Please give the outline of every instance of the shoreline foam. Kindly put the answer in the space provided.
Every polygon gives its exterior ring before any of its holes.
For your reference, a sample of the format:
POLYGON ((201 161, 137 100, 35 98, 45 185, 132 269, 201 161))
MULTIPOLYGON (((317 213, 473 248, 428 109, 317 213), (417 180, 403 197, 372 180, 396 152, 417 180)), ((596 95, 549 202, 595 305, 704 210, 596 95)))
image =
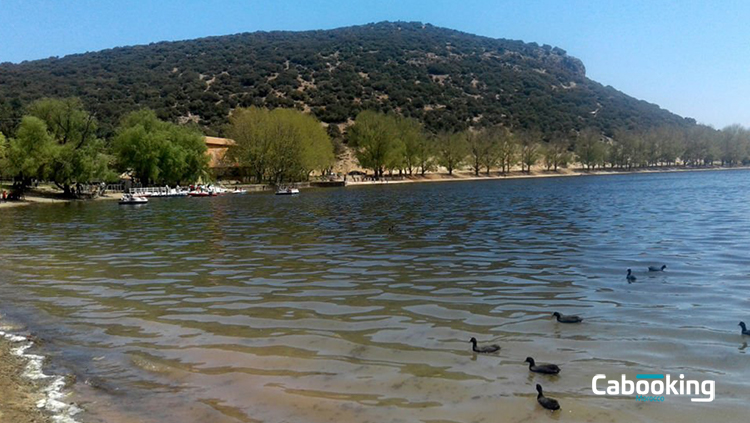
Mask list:
MULTIPOLYGON (((82 411, 77 405, 64 401, 68 394, 65 389, 67 385, 64 376, 45 374, 43 370, 44 356, 27 352, 34 346, 34 342, 25 337, 9 331, 8 327, 0 327, 0 343, 5 343, 7 348, 1 349, 3 355, 0 359, 7 366, 24 367, 20 369, 11 369, 15 373, 20 373, 22 381, 14 380, 4 372, 0 376, 7 380, 0 381, 0 385, 16 394, 25 397, 27 392, 31 391, 33 398, 26 397, 24 401, 14 401, 16 408, 15 413, 23 415, 28 421, 35 422, 78 423, 74 416, 82 411), (12 358, 17 358, 19 362, 13 362, 12 358), (4 357, 9 353, 12 357, 4 357), (31 400, 36 409, 32 408, 31 400), (43 415, 38 415, 41 410, 43 415)), ((0 422, 6 421, 0 413, 0 422)))

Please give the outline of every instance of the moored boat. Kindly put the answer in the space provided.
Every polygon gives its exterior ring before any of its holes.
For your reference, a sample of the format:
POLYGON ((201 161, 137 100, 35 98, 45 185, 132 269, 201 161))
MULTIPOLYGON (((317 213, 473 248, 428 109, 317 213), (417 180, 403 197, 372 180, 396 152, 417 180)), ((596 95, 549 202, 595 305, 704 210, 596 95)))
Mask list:
POLYGON ((188 190, 180 187, 172 188, 167 186, 163 187, 152 187, 130 188, 129 194, 139 197, 151 198, 162 197, 182 197, 188 195, 188 190))
POLYGON ((192 191, 188 193, 188 196, 193 197, 204 197, 215 196, 216 194, 210 191, 192 191))
POLYGON ((148 203, 148 199, 145 197, 129 194, 124 194, 119 201, 119 205, 132 205, 143 204, 148 203))
POLYGON ((299 189, 290 187, 285 187, 287 188, 280 188, 276 191, 275 195, 297 195, 300 193, 299 189))
POLYGON ((220 195, 230 192, 223 187, 211 185, 206 186, 202 185, 198 185, 188 192, 187 196, 196 197, 208 197, 220 195))

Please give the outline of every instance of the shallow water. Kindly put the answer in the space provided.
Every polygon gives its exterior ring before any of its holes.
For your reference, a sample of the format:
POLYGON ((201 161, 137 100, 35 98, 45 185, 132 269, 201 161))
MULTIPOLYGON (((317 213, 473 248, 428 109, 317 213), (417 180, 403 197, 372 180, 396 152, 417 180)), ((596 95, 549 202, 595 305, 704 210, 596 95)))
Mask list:
POLYGON ((0 311, 39 334, 52 371, 76 374, 72 398, 88 410, 77 418, 85 422, 476 422, 557 420, 564 421, 746 421, 750 388, 750 358, 737 321, 750 319, 750 171, 708 172, 378 186, 305 191, 298 198, 252 195, 197 199, 155 199, 141 208, 102 202, 5 209, 0 212, 0 311), (691 403, 686 397, 667 397, 664 403, 637 403, 633 396, 603 397, 592 394, 591 378, 599 372, 615 378, 622 373, 684 373, 687 378, 716 380, 716 401, 708 404, 691 403), (523 361, 528 356, 563 367, 559 377, 530 374, 523 361), (562 403, 562 412, 550 415, 536 404, 536 382, 562 403), (475 356, 467 341, 471 336, 503 346, 498 356, 475 356), (549 316, 554 311, 584 315, 583 325, 560 325, 549 316), (667 263, 666 273, 647 273, 646 266, 667 263), (639 281, 627 284, 625 269, 632 267, 639 281))

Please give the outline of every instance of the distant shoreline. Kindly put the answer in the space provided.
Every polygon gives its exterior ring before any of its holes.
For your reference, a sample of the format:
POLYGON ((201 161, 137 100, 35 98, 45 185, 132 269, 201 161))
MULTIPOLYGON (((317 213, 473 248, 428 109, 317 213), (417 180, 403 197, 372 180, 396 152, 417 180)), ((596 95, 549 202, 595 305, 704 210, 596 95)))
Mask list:
POLYGON ((537 170, 530 173, 525 173, 518 171, 513 171, 506 174, 494 174, 476 176, 472 173, 460 172, 454 172, 453 176, 443 173, 429 173, 423 176, 417 175, 393 176, 400 179, 388 179, 387 177, 382 180, 352 181, 347 181, 346 186, 386 185, 393 184, 465 181, 478 181, 547 178, 572 177, 641 174, 687 172, 714 171, 750 170, 750 166, 738 166, 736 167, 698 167, 688 168, 680 167, 637 169, 631 170, 592 170, 592 171, 564 169, 553 171, 537 170))
MULTIPOLYGON (((476 176, 471 172, 454 172, 453 176, 446 173, 428 173, 424 175, 409 175, 386 177, 381 180, 352 181, 349 177, 344 186, 348 187, 416 183, 467 181, 480 181, 526 179, 573 177, 665 173, 715 171, 750 170, 750 166, 739 166, 735 167, 699 167, 687 168, 681 167, 655 168, 628 170, 596 170, 588 171, 577 169, 561 169, 557 171, 535 170, 530 173, 524 173, 520 171, 512 171, 506 174, 491 173, 490 175, 482 174, 476 176)), ((119 199, 119 194, 112 193, 89 200, 60 198, 52 196, 47 193, 41 194, 31 191, 26 195, 26 199, 22 201, 14 201, 0 202, 0 209, 25 206, 35 204, 47 204, 115 200, 119 199)), ((302 186, 301 189, 306 189, 311 187, 302 186)), ((268 189, 257 192, 269 192, 268 189)))

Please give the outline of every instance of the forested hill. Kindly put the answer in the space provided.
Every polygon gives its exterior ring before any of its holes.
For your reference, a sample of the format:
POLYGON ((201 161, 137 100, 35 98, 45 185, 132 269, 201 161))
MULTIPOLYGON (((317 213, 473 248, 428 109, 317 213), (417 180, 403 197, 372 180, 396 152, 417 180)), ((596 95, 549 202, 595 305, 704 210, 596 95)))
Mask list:
POLYGON ((79 96, 88 108, 96 113, 102 130, 108 134, 126 112, 142 107, 153 108, 161 118, 179 122, 196 121, 210 134, 221 135, 231 109, 244 106, 293 107, 311 111, 323 122, 340 124, 354 118, 361 110, 395 111, 422 120, 429 130, 454 130, 499 124, 514 128, 535 128, 547 132, 593 126, 611 134, 617 128, 637 129, 663 125, 693 125, 693 119, 686 119, 586 78, 584 64, 559 48, 516 41, 483 37, 418 23, 389 22, 321 31, 295 32, 260 32, 119 48, 96 52, 0 66, 0 130, 8 134, 21 115, 23 107, 37 98, 79 96))

